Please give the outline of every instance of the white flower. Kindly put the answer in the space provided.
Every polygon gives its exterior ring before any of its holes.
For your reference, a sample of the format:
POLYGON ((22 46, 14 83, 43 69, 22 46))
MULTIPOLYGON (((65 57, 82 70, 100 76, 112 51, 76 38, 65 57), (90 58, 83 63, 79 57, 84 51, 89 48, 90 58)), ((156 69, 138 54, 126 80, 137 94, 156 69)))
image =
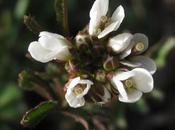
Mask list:
POLYGON ((129 33, 124 33, 120 34, 114 37, 109 40, 108 45, 113 51, 119 54, 120 54, 120 59, 123 59, 130 55, 132 52, 132 55, 137 55, 143 53, 148 47, 148 39, 144 34, 138 33, 137 33, 133 35, 129 33))
POLYGON ((138 101, 141 97, 143 93, 147 93, 151 91, 152 91, 153 87, 153 79, 151 74, 146 70, 142 68, 137 68, 127 72, 121 72, 114 75, 111 81, 115 88, 118 90, 119 94, 119 101, 124 102, 132 103, 138 101))
POLYGON ((28 48, 28 50, 32 57, 36 60, 43 63, 49 62, 49 61, 58 59, 59 60, 64 61, 68 60, 71 56, 71 55, 68 48, 69 48, 68 44, 70 43, 62 36, 57 34, 44 31, 42 32, 40 32, 38 41, 31 42, 28 48))
POLYGON ((111 32, 117 30, 122 22, 125 16, 123 7, 120 5, 114 12, 111 18, 110 18, 106 16, 108 11, 109 1, 110 0, 96 0, 93 5, 90 11, 90 18, 89 29, 89 33, 90 35, 94 35, 98 37, 99 38, 101 38, 105 36, 111 32))
POLYGON ((115 53, 119 54, 120 59, 120 63, 129 67, 134 68, 143 68, 147 70, 152 74, 154 74, 156 71, 156 66, 155 62, 151 59, 147 57, 143 56, 137 56, 139 54, 145 51, 148 47, 148 41, 147 37, 143 34, 141 34, 137 33, 133 35, 129 33, 122 33, 110 39, 108 43, 108 47, 110 47, 115 53), (126 59, 125 61, 125 58, 129 56, 130 55, 132 51, 133 51, 132 55, 136 55, 136 56, 132 56, 126 59))
POLYGON ((80 77, 75 77, 77 78, 72 79, 68 85, 67 87, 67 91, 65 95, 65 98, 70 106, 74 108, 78 108, 79 107, 84 106, 85 102, 84 96, 86 95, 91 87, 92 84, 93 86, 93 82, 89 80, 81 80, 80 77))

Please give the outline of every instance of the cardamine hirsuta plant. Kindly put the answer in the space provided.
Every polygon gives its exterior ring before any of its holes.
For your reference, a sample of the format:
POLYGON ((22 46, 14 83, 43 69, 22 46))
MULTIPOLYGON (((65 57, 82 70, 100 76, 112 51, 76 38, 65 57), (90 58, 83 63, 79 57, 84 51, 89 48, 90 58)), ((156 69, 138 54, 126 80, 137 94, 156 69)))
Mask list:
POLYGON ((34 90, 44 97, 50 100, 40 104, 40 105, 26 113, 21 122, 24 126, 29 126, 33 123, 34 124, 38 122, 34 119, 42 116, 37 113, 39 113, 44 115, 58 105, 63 108, 67 107, 76 108, 82 107, 89 103, 91 104, 102 105, 108 103, 116 96, 116 102, 131 103, 137 102, 142 96, 145 93, 151 92, 154 86, 152 74, 154 74, 156 70, 156 66, 153 60, 148 57, 142 55, 142 53, 146 51, 148 47, 148 37, 141 33, 130 34, 132 33, 126 32, 115 35, 124 18, 125 14, 124 9, 121 5, 116 8, 112 15, 108 15, 109 9, 109 0, 95 0, 95 1, 90 11, 90 19, 89 24, 74 37, 69 36, 68 30, 68 26, 66 6, 66 2, 62 0, 63 9, 58 1, 55 3, 57 12, 58 22, 61 25, 61 18, 63 18, 62 23, 62 33, 58 34, 42 30, 34 19, 30 16, 25 16, 25 23, 31 31, 38 31, 39 35, 39 39, 30 43, 28 49, 29 54, 27 56, 28 58, 33 59, 44 64, 51 63, 57 65, 61 68, 59 71, 55 71, 56 76, 53 79, 53 75, 49 77, 49 73, 44 73, 24 71, 19 75, 19 84, 27 89, 32 89, 34 90), (63 82, 59 81, 61 76, 63 82), (51 84, 52 87, 47 87, 51 84))

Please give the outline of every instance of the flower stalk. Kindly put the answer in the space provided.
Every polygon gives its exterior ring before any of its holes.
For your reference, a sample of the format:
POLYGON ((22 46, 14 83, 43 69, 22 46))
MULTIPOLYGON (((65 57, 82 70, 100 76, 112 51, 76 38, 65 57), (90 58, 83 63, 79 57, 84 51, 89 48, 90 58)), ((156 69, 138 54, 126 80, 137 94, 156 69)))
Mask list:
POLYGON ((67 0, 55 0, 55 7, 56 17, 58 24, 59 28, 58 29, 62 35, 67 36, 69 36, 69 32, 68 17, 68 5, 67 0))

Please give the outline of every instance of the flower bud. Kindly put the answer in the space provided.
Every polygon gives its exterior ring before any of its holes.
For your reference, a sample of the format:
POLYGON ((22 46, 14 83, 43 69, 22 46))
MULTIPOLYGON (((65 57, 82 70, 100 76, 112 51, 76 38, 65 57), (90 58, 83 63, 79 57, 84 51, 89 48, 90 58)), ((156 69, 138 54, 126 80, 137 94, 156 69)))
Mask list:
POLYGON ((77 48, 81 49, 83 47, 88 47, 88 46, 91 42, 92 41, 91 36, 88 35, 88 33, 81 31, 80 31, 75 38, 76 42, 76 44, 77 48))
POLYGON ((97 81, 101 82, 105 82, 106 80, 106 74, 104 70, 101 70, 97 71, 95 76, 97 77, 95 77, 97 81))
POLYGON ((117 57, 112 57, 108 56, 108 57, 104 63, 103 66, 106 71, 114 70, 115 69, 119 66, 119 62, 117 57))
POLYGON ((66 40, 63 36, 56 34, 48 32, 42 31, 44 32, 40 32, 39 38, 40 37, 38 41, 31 42, 28 48, 28 50, 32 57, 36 60, 40 62, 45 63, 54 60, 66 61, 70 59, 71 57, 71 55, 69 51, 69 44, 68 40, 66 40))

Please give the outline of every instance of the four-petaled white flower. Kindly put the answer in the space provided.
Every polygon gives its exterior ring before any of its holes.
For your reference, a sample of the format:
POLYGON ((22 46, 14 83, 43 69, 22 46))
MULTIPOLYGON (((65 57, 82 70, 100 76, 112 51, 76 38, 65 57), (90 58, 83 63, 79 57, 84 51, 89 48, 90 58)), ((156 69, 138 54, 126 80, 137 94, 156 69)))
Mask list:
POLYGON ((148 45, 148 39, 144 34, 138 33, 137 33, 133 35, 129 33, 123 33, 121 34, 120 34, 114 37, 110 38, 108 45, 113 51, 117 53, 121 53, 120 55, 120 59, 123 59, 130 55, 132 52, 135 56, 136 55, 143 53, 146 49, 147 51, 148 45))
POLYGON ((116 53, 120 55, 120 63, 129 67, 134 68, 143 68, 147 70, 152 74, 154 74, 156 71, 156 66, 155 62, 151 59, 147 57, 143 56, 137 56, 139 54, 145 51, 148 47, 148 41, 147 37, 143 34, 135 33, 137 34, 133 35, 129 33, 123 33, 114 37, 109 40, 108 47, 109 47, 116 53), (135 54, 136 56, 132 56, 126 60, 124 59, 127 57, 131 54, 132 51, 135 51, 135 54))
POLYGON ((122 72, 116 73, 111 80, 111 82, 116 89, 118 90, 119 94, 119 101, 124 102, 132 103, 138 101, 141 97, 143 93, 147 93, 151 91, 152 91, 153 87, 153 79, 151 74, 146 70, 142 68, 137 68, 130 71, 124 72, 122 72))
POLYGON ((84 96, 86 95, 91 87, 92 84, 93 86, 93 82, 89 80, 83 80, 79 78, 81 77, 77 77, 73 79, 68 83, 67 90, 65 96, 65 98, 70 106, 74 108, 78 108, 79 107, 84 106, 85 102, 84 96))
POLYGON ((114 12, 111 18, 107 17, 108 8, 109 4, 109 0, 96 0, 93 5, 90 11, 90 17, 89 30, 89 34, 91 35, 98 36, 96 37, 101 38, 105 36, 113 31, 116 31, 119 27, 123 20, 125 16, 123 7, 120 5, 114 12))
POLYGON ((49 61, 58 59, 59 60, 64 61, 68 60, 71 56, 70 52, 69 51, 69 44, 68 40, 67 40, 62 36, 57 34, 44 31, 42 32, 40 32, 38 41, 31 42, 28 48, 28 50, 31 56, 36 60, 43 63, 49 62, 49 61))

